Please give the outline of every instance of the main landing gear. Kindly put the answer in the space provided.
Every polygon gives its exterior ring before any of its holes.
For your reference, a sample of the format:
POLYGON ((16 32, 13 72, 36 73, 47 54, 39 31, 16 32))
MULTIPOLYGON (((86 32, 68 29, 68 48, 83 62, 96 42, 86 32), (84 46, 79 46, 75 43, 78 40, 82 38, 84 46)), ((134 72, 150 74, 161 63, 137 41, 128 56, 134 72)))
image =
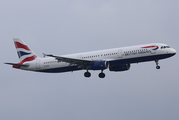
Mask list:
POLYGON ((159 65, 158 61, 160 60, 155 60, 156 64, 156 69, 160 69, 160 65, 159 67, 158 63, 159 65))
MULTIPOLYGON (((92 73, 88 72, 88 69, 87 72, 84 73, 84 76, 88 78, 92 75, 90 74, 92 73)), ((103 69, 100 74, 99 72, 99 76, 98 74, 99 78, 104 78, 105 76, 104 72, 103 74, 103 69)))
POLYGON ((84 73, 84 76, 89 78, 91 75, 90 71, 89 73, 87 69, 87 72, 84 73))
POLYGON ((99 76, 98 74, 99 78, 104 78, 105 76, 104 72, 103 74, 103 69, 100 74, 99 72, 99 76))

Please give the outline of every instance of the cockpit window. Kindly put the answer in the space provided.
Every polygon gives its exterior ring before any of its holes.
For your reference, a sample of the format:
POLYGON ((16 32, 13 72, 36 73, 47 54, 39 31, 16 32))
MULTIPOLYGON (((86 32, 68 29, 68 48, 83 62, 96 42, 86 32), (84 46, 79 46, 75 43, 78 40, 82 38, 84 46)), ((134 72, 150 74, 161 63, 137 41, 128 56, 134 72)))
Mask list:
POLYGON ((161 49, 170 48, 169 46, 162 46, 161 49))

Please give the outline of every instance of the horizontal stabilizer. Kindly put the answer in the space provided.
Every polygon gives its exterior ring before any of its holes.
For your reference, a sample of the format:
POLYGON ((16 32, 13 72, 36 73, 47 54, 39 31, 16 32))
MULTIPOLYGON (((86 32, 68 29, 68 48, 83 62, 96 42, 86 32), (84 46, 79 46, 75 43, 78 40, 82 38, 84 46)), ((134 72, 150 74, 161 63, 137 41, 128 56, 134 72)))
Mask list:
POLYGON ((29 65, 22 64, 12 63, 5 63, 3 64, 13 65, 21 67, 28 67, 29 65))

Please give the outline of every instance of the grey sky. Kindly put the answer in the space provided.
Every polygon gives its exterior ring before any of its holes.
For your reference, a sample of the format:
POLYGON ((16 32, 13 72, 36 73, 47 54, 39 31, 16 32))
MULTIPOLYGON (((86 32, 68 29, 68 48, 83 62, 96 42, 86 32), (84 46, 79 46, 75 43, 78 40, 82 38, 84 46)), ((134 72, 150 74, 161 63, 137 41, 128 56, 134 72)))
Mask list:
POLYGON ((98 76, 99 71, 91 71, 93 77, 86 79, 83 75, 85 71, 79 71, 71 73, 47 74, 24 71, 13 69, 9 66, 2 63, 7 62, 19 62, 12 38, 19 37, 23 39, 38 56, 42 57, 42 53, 49 53, 57 55, 68 54, 87 51, 128 46, 140 44, 157 42, 166 43, 178 51, 179 37, 179 7, 179 1, 173 0, 153 0, 147 1, 137 0, 133 1, 101 0, 93 0, 87 1, 77 0, 73 1, 45 0, 32 0, 28 1, 18 0, 6 0, 0 2, 0 39, 1 55, 0 64, 1 68, 0 91, 0 120, 41 120, 39 119, 47 120, 51 119, 55 120, 59 119, 68 120, 125 120, 149 120, 153 119, 162 120, 179 120, 179 95, 178 97, 179 85, 178 62, 179 58, 178 55, 168 59, 159 62, 161 69, 156 71, 154 62, 136 64, 132 64, 130 71, 117 73, 105 70, 106 75, 106 79, 99 79, 98 76))

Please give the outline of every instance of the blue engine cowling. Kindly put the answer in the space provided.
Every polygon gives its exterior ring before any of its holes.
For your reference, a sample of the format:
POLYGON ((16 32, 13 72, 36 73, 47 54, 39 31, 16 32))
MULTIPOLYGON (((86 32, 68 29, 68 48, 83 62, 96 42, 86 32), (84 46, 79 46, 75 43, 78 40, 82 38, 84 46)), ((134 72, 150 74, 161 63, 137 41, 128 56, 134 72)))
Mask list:
POLYGON ((130 64, 122 64, 124 65, 120 65, 109 67, 110 72, 111 71, 117 71, 115 72, 120 71, 125 71, 130 69, 130 64))
POLYGON ((109 65, 108 61, 97 61, 99 62, 95 62, 90 65, 90 69, 93 70, 103 70, 108 68, 108 63, 109 65))

